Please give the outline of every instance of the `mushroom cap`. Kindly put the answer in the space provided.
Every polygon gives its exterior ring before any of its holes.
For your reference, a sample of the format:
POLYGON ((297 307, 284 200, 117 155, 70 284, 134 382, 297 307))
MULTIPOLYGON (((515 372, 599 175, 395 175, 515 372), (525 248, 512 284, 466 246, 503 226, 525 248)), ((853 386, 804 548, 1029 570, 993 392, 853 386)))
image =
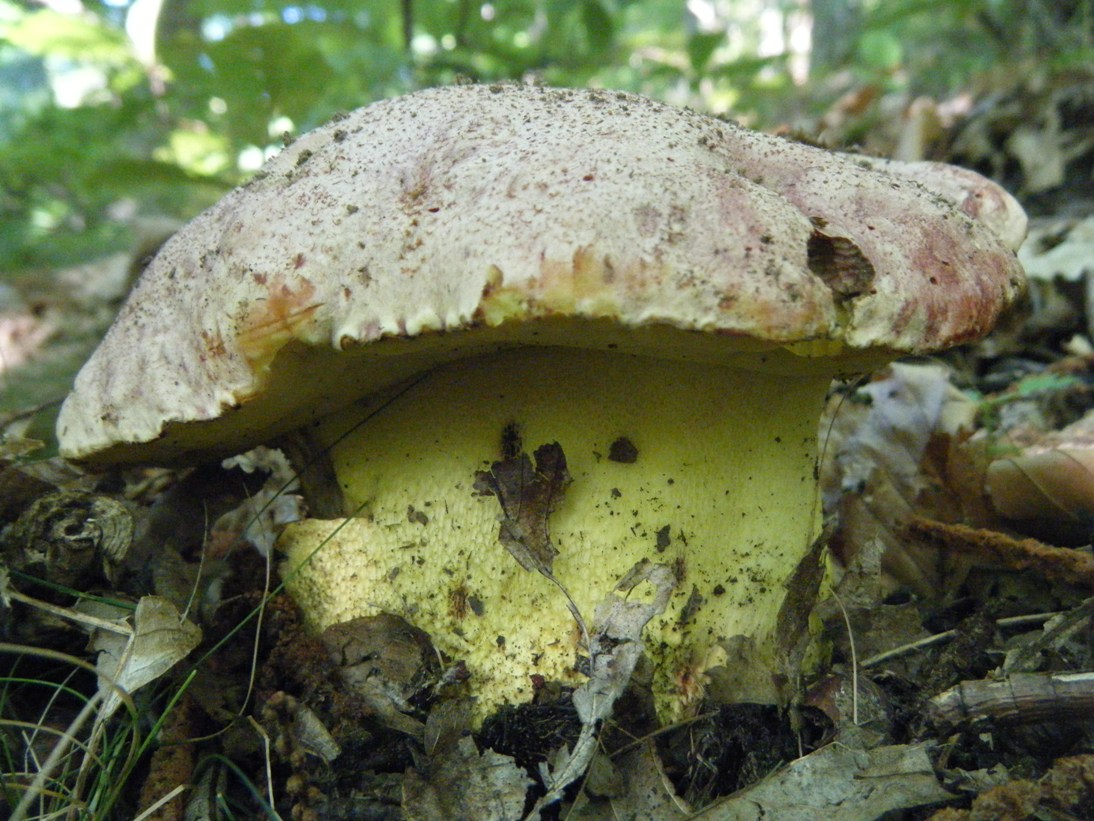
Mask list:
POLYGON ((814 148, 627 93, 509 85, 463 86, 427 90, 358 109, 295 140, 258 174, 180 230, 150 263, 101 345, 79 374, 57 422, 62 455, 89 463, 193 461, 243 450, 441 362, 520 343, 604 347, 647 354, 719 360, 758 350, 811 364, 823 353, 832 372, 854 372, 895 354, 928 352, 980 338, 1024 286, 1012 247, 1024 228, 1020 209, 1004 191, 976 175, 943 166, 885 164, 814 148))

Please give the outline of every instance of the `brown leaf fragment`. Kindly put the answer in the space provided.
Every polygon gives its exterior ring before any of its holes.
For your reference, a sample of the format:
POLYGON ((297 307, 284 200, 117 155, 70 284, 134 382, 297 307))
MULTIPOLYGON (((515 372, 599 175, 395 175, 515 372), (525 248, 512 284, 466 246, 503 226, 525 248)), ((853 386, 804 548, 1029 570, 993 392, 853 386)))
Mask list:
POLYGON ((925 694, 936 693, 963 679, 980 675, 995 660, 986 655, 986 651, 1001 644, 995 620, 983 610, 978 610, 960 620, 953 631, 952 639, 944 645, 917 679, 925 694))
POLYGON ((470 699, 448 699, 435 704, 430 710, 426 721, 423 746, 427 754, 432 756, 445 754, 457 744, 459 740, 470 733, 472 722, 472 704, 470 699))
POLYGON ((1050 656, 1074 658, 1077 662, 1076 666, 1081 669, 1091 667, 1090 657, 1092 649, 1089 639, 1090 627, 1094 613, 1094 597, 1090 597, 1069 610, 1056 613, 1043 623, 1041 629, 1010 643, 1001 668, 1002 673, 1034 672, 1043 669, 1044 660, 1050 656))
POLYGON ((693 585, 692 590, 687 601, 682 609, 678 618, 678 624, 682 627, 686 625, 695 615, 701 608, 705 601, 705 599, 700 593, 697 586, 693 585))
POLYGON ((403 817, 410 821, 432 821, 439 819, 475 818, 484 821, 508 821, 522 817, 526 791, 532 782, 525 771, 517 766, 513 758, 488 749, 480 754, 471 737, 463 737, 448 753, 430 761, 426 772, 408 771, 403 782, 403 817))
POLYGON ((991 565, 1022 572, 1028 571, 1036 573, 1051 581, 1086 588, 1094 588, 1094 556, 1079 550, 1049 546, 1034 539, 1016 539, 1001 532, 933 521, 922 517, 912 517, 905 527, 908 536, 922 544, 944 551, 958 552, 974 559, 977 563, 991 565))
POLYGON ((525 570, 550 574, 554 558, 559 552, 550 539, 548 519, 561 503, 566 489, 571 480, 563 450, 558 442, 541 445, 534 453, 535 467, 526 453, 492 463, 490 471, 477 471, 474 488, 480 493, 497 497, 502 509, 500 520, 499 540, 525 570))
POLYGON ((201 643, 202 631, 198 626, 182 617, 171 601, 155 596, 141 597, 132 616, 132 626, 110 630, 99 628, 93 631, 89 643, 90 648, 98 653, 96 666, 99 676, 99 690, 104 700, 97 721, 105 722, 123 703, 122 694, 132 693, 159 678, 193 651, 201 643))
POLYGON ((918 515, 945 521, 970 521, 967 487, 979 498, 982 484, 965 479, 960 451, 952 446, 971 424, 976 406, 949 382, 948 372, 939 366, 896 363, 848 396, 834 400, 829 410, 832 424, 821 424, 826 436, 822 475, 827 515, 836 517, 839 524, 829 547, 838 563, 851 572, 840 581, 840 597, 846 603, 882 597, 898 583, 926 596, 935 594, 942 585, 959 582, 962 570, 939 561, 938 553, 902 538, 902 526, 908 518, 918 515))
POLYGON ((328 627, 321 636, 345 686, 364 701, 381 723, 390 728, 419 739, 423 738, 425 728, 421 721, 408 714, 414 711, 409 700, 437 677, 436 656, 429 638, 424 632, 395 615, 382 613, 372 617, 360 617, 328 627))
POLYGON ((636 462, 639 454, 638 449, 630 439, 624 435, 614 440, 610 445, 608 459, 611 461, 624 464, 632 464, 636 462))
POLYGON ((1060 446, 1038 452, 1030 452, 998 459, 989 466, 986 477, 986 488, 994 508, 1007 519, 1046 531, 1050 525, 1059 530, 1067 523, 1084 535, 1089 532, 1090 521, 1094 516, 1094 448, 1084 444, 1079 446, 1060 446))
POLYGON ((804 697, 804 704, 823 712, 835 728, 842 730, 853 726, 858 738, 864 738, 867 747, 893 740, 893 721, 891 717, 891 701, 886 693, 869 676, 860 676, 838 664, 832 672, 810 685, 804 697))
POLYGON ((575 821, 605 821, 624 818, 649 818, 661 821, 683 821, 691 816, 691 807, 682 799, 677 796, 653 742, 648 740, 638 744, 630 751, 613 760, 622 781, 621 794, 600 796, 588 788, 579 793, 572 807, 568 807, 562 816, 575 821))
POLYGON ((1030 279, 1050 282, 1057 279, 1070 282, 1082 281, 1094 268, 1094 215, 1078 217, 1063 213, 1032 219, 1027 239, 1017 254, 1030 279))
POLYGON ((811 545, 809 551, 799 562, 787 583, 787 595, 779 609, 775 634, 778 645, 777 653, 789 682, 795 682, 799 677, 802 659, 809 642, 809 617, 816 603, 825 572, 824 551, 835 526, 834 521, 827 524, 811 545))
POLYGON ((644 560, 632 568, 617 584, 614 592, 597 605, 589 649, 589 680, 573 692, 573 703, 583 723, 590 725, 611 715, 612 704, 624 692, 642 650, 641 632, 649 620, 663 612, 676 586, 676 579, 670 567, 644 560), (641 585, 648 585, 653 595, 648 602, 626 597, 641 585))
POLYGON ((895 745, 864 749, 847 741, 830 745, 796 760, 765 779, 691 816, 704 821, 750 821, 763 818, 784 821, 812 821, 821 817, 829 821, 858 821, 877 818, 892 810, 907 809, 946 800, 955 797, 939 784, 930 757, 932 744, 895 745))
POLYGON ((610 757, 602 752, 597 752, 590 763, 585 782, 585 790, 595 796, 609 798, 618 798, 624 794, 624 781, 620 770, 612 761, 610 757))
POLYGON ((670 567, 643 560, 637 564, 617 583, 615 591, 597 605, 593 630, 588 639, 589 659, 586 672, 589 680, 573 692, 572 702, 582 723, 581 732, 571 751, 564 749, 551 761, 540 763, 540 776, 548 791, 536 803, 529 818, 538 818, 540 811, 562 798, 565 788, 585 774, 597 748, 597 729, 602 721, 610 717, 615 703, 627 687, 643 649, 641 632, 650 619, 663 612, 676 586, 676 579, 670 567), (629 594, 642 584, 652 588, 652 600, 647 602, 629 599, 629 594))

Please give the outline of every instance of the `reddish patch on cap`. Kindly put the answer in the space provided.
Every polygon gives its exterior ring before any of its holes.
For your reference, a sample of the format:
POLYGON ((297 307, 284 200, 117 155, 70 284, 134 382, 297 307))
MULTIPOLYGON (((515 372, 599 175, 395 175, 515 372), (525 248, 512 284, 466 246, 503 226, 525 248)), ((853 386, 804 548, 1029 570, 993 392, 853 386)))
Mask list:
POLYGON ((289 342, 301 336, 301 330, 310 323, 315 312, 321 306, 315 300, 315 286, 308 280, 294 281, 295 289, 281 281, 268 285, 268 297, 252 304, 240 324, 239 339, 240 350, 256 374, 265 372, 279 351, 289 342))

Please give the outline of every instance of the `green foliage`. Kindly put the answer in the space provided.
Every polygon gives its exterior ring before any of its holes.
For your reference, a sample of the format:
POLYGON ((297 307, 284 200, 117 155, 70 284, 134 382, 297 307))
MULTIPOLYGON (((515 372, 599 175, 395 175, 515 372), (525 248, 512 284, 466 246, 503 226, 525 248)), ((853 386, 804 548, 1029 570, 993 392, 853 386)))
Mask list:
POLYGON ((1091 59, 1091 0, 857 0, 699 0, 687 5, 674 0, 419 0, 320 0, 304 4, 290 0, 165 0, 152 38, 125 0, 89 2, 82 13, 66 13, 10 0, 0 0, 0 271, 13 272, 80 261, 125 243, 128 229, 117 224, 116 211, 190 216, 254 170, 259 158, 276 148, 282 131, 310 129, 336 112, 420 87, 461 81, 536 81, 559 85, 593 85, 629 89, 772 126, 800 114, 816 115, 848 88, 864 84, 943 96, 997 63, 1034 57, 1072 66, 1091 59), (808 81, 802 81, 810 55, 778 45, 808 23, 809 9, 816 19, 813 36, 826 38, 814 51, 808 81))
POLYGON ((3 35, 8 42, 32 55, 43 57, 57 57, 109 66, 123 66, 133 61, 133 56, 123 33, 92 19, 59 13, 50 9, 43 9, 35 13, 22 15, 4 28, 3 35))

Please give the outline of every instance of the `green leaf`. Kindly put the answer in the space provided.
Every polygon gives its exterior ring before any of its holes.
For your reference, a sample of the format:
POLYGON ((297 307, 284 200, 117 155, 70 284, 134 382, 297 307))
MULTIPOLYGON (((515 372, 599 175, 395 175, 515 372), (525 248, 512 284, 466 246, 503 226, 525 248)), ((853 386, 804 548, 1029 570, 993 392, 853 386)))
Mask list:
POLYGON ((864 33, 859 42, 858 50, 860 58, 867 66, 877 69, 890 70, 900 65, 904 56, 904 50, 900 40, 891 32, 886 30, 872 30, 864 33))
POLYGON ((599 0, 585 0, 581 9, 583 21, 590 46, 594 52, 604 52, 610 49, 613 43, 615 31, 615 25, 612 16, 599 0))
POLYGON ((181 49, 171 54, 171 68, 176 71, 177 83, 191 94, 203 93, 206 98, 215 96, 224 100, 227 108, 225 126, 236 140, 263 146, 270 140, 268 125, 273 116, 286 115, 297 124, 310 124, 318 100, 323 99, 327 86, 334 82, 335 74, 316 42, 321 26, 306 23, 294 24, 273 23, 234 29, 222 40, 211 43, 191 43, 188 52, 181 49))
POLYGON ((694 33, 688 40, 686 47, 692 68, 696 71, 703 71, 717 47, 725 41, 725 34, 721 32, 703 33, 694 33))
POLYGON ((62 14, 46 9, 27 14, 15 22, 0 28, 0 36, 28 53, 40 56, 64 57, 73 60, 119 65, 134 60, 127 38, 123 32, 91 17, 62 14))

